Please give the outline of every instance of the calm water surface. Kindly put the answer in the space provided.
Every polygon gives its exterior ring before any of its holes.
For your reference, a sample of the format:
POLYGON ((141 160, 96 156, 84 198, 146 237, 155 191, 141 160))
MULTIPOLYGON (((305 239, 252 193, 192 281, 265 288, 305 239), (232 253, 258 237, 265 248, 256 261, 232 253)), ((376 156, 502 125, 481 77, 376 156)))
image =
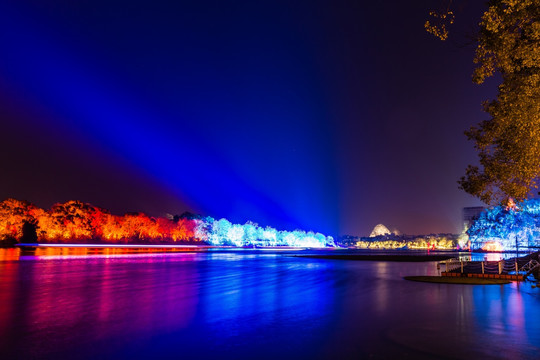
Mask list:
POLYGON ((403 280, 406 275, 437 275, 436 263, 403 263, 315 259, 292 257, 289 253, 261 251, 77 256, 21 256, 11 250, 0 250, 0 309, 0 359, 211 359, 336 359, 389 358, 422 359, 473 359, 477 358, 540 359, 540 291, 527 284, 477 286, 417 283, 403 280))

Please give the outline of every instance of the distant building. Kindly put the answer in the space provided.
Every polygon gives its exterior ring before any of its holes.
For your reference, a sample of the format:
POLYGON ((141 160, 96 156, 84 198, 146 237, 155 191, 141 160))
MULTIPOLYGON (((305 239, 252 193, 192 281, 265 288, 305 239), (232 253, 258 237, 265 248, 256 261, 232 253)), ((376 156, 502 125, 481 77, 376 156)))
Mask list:
POLYGON ((477 207, 464 207, 462 211, 463 219, 463 228, 464 230, 469 228, 473 221, 477 219, 481 213, 485 210, 485 207, 479 206, 477 207))
POLYGON ((390 235, 392 234, 388 228, 384 225, 383 224, 379 224, 377 225, 376 225, 369 236, 370 237, 375 237, 379 236, 390 235))

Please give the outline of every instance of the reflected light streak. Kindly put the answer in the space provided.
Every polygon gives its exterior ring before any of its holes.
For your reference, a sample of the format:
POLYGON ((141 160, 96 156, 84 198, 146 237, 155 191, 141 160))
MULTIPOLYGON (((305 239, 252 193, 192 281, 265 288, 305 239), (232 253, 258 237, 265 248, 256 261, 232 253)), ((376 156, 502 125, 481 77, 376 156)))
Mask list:
MULTIPOLYGON (((70 259, 68 260, 77 259, 77 260, 84 259, 97 259, 101 258, 108 259, 117 259, 122 258, 126 259, 133 258, 145 258, 168 257, 185 256, 193 254, 179 253, 140 253, 138 254, 106 254, 84 255, 26 255, 20 256, 19 260, 63 260, 70 259)), ((189 260, 192 260, 191 256, 189 260)))

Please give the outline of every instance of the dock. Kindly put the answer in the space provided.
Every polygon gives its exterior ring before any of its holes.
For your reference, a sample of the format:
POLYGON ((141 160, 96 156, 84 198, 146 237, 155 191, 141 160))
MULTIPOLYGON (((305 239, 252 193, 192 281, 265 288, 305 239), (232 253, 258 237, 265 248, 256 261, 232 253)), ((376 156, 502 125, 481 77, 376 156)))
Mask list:
POLYGON ((452 277, 462 277, 492 279, 499 279, 515 281, 523 281, 532 273, 540 271, 540 263, 538 260, 538 254, 533 254, 522 257, 496 261, 472 261, 453 259, 439 262, 438 266, 441 271, 441 276, 452 277))

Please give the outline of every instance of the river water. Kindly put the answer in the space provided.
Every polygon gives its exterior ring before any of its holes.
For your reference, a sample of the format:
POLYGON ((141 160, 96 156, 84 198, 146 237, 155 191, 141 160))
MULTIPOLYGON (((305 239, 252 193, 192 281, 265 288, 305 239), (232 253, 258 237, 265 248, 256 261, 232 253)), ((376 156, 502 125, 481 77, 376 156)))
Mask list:
POLYGON ((266 251, 127 254, 23 256, 14 250, 0 250, 0 312, 0 359, 9 359, 356 359, 476 359, 483 358, 516 359, 540 359, 540 290, 528 283, 484 286, 419 283, 402 280, 405 275, 437 275, 436 262, 414 263, 335 260, 294 257, 292 252, 270 252, 266 251))

